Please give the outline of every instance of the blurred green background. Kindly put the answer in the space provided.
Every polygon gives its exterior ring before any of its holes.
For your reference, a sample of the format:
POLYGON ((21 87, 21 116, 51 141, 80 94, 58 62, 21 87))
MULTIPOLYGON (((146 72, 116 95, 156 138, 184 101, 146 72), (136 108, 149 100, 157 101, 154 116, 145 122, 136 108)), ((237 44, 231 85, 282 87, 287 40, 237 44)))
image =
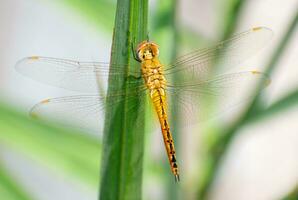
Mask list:
MULTIPOLYGON (((225 125, 224 129, 216 124, 204 124, 189 128, 175 135, 182 180, 180 184, 174 184, 167 162, 160 131, 149 131, 150 125, 146 134, 143 191, 143 199, 186 199, 251 200, 296 199, 298 183, 298 73, 298 41, 297 20, 298 4, 296 0, 277 1, 273 0, 256 1, 234 0, 213 1, 208 0, 158 1, 149 1, 149 34, 151 39, 160 45, 161 59, 165 64, 178 55, 191 50, 207 46, 237 33, 256 26, 266 26, 273 30, 275 36, 265 49, 256 56, 246 61, 242 65, 259 69, 269 74, 272 80, 271 85, 250 105, 242 104, 243 110, 233 122, 225 125)), ((38 122, 28 118, 28 111, 36 103, 45 98, 78 94, 39 83, 18 74, 14 69, 15 62, 26 56, 37 55, 88 61, 109 61, 110 51, 116 7, 116 1, 102 0, 67 0, 61 1, 39 0, 15 0, 5 1, 1 0, 0 5, 0 181, 0 199, 36 199, 40 200, 61 199, 97 199, 98 195, 102 132, 96 129, 84 132, 74 129, 60 127, 50 122, 38 122)))

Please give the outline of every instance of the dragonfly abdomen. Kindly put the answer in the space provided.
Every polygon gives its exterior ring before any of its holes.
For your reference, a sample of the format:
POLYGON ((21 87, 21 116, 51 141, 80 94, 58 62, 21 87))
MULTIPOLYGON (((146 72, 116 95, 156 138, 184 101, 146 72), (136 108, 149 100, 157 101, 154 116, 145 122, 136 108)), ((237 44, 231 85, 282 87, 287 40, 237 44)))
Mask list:
POLYGON ((162 133, 164 142, 171 168, 173 174, 174 174, 176 182, 177 181, 179 181, 178 164, 177 166, 176 154, 174 145, 174 141, 170 130, 167 113, 167 105, 165 93, 160 91, 161 90, 153 90, 152 93, 151 97, 160 122, 161 128, 162 133))
POLYGON ((161 127, 164 142, 171 168, 172 172, 174 175, 176 181, 179 181, 179 176, 177 163, 176 158, 176 154, 173 140, 168 121, 167 110, 167 101, 165 92, 166 84, 166 80, 164 76, 163 70, 163 66, 159 61, 157 57, 158 53, 158 49, 156 45, 152 43, 145 42, 140 45, 137 52, 139 60, 143 61, 142 62, 142 73, 145 83, 147 87, 150 92, 150 96, 151 98, 158 116, 161 127))

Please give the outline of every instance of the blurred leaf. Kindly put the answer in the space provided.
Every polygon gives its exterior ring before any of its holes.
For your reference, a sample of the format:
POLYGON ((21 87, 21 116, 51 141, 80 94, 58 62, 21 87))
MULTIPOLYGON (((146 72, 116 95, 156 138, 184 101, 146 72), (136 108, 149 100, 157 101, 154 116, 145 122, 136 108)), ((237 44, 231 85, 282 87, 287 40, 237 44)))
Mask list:
MULTIPOLYGON (((272 55, 271 58, 266 66, 265 71, 266 74, 271 75, 274 71, 278 65, 278 62, 281 57, 293 34, 295 33, 297 25, 298 19, 298 12, 294 14, 293 18, 290 22, 287 29, 284 33, 281 40, 272 55)), ((252 103, 248 108, 246 113, 245 113, 243 117, 242 122, 243 123, 248 119, 252 117, 256 116, 256 113, 260 113, 260 108, 262 107, 261 102, 262 102, 260 97, 261 97, 259 92, 264 84, 264 82, 260 82, 257 88, 256 89, 256 93, 258 94, 252 103)))
MULTIPOLYGON (((222 129, 218 130, 218 127, 214 126, 208 132, 208 137, 205 137, 203 142, 206 146, 206 155, 202 155, 203 159, 202 163, 203 163, 201 167, 202 169, 201 177, 197 195, 201 199, 208 199, 208 193, 213 182, 215 180, 217 171, 219 167, 219 162, 221 158, 226 151, 225 145, 228 144, 227 140, 221 141, 222 134, 218 134, 222 129), (212 138, 212 142, 210 142, 210 138, 212 138)), ((234 32, 236 28, 242 9, 246 1, 244 0, 227 0, 220 3, 220 9, 224 8, 225 11, 222 17, 223 21, 222 34, 221 40, 225 40, 231 36, 234 32)))
POLYGON ((81 179, 93 186, 98 186, 98 173, 100 154, 100 143, 92 137, 70 130, 66 130, 48 125, 28 119, 29 118, 3 105, 0 105, 0 143, 10 148, 16 149, 21 153, 33 158, 39 161, 53 170, 63 172, 74 177, 81 179))
MULTIPOLYGON (((65 5, 69 8, 72 8, 75 12, 85 18, 97 27, 101 28, 101 30, 111 33, 113 29, 113 22, 115 14, 115 9, 116 5, 114 0, 91 0, 87 1, 77 0, 67 0, 65 1, 60 1, 58 2, 65 5)), ((155 41, 160 40, 160 33, 163 29, 167 29, 171 24, 171 11, 166 9, 171 1, 160 1, 157 9, 150 18, 151 20, 149 32, 150 40, 152 35, 154 35, 153 40, 155 41)), ((201 34, 197 32, 192 30, 192 28, 184 25, 181 29, 177 30, 183 32, 183 34, 180 34, 182 38, 180 41, 188 47, 197 48, 199 43, 200 45, 208 39, 201 34)))
POLYGON ((292 192, 291 192, 285 197, 280 200, 297 200, 298 198, 298 186, 295 186, 295 187, 292 192))
POLYGON ((279 114, 288 110, 294 106, 298 107, 298 90, 295 91, 290 93, 276 102, 272 104, 272 105, 265 109, 257 112, 255 115, 256 116, 251 116, 247 119, 248 121, 247 123, 260 121, 261 120, 265 118, 265 119, 269 117, 271 118, 277 114, 279 114))
MULTIPOLYGON (((221 160, 229 147, 231 142, 237 133, 237 131, 251 119, 257 116, 263 108, 260 103, 260 95, 257 95, 253 101, 252 105, 249 105, 245 113, 231 126, 222 134, 221 134, 219 139, 212 145, 210 149, 211 153, 211 159, 209 163, 208 170, 208 174, 205 181, 203 186, 200 189, 199 195, 203 199, 207 198, 208 192, 212 184, 215 179, 216 174, 219 168, 221 160)), ((277 65, 278 61, 281 56, 293 33, 297 24, 298 16, 296 12, 286 31, 268 63, 265 73, 270 75, 277 65)), ((284 103, 279 104, 278 108, 285 107, 280 105, 290 105, 293 104, 288 102, 296 98, 296 96, 294 93, 293 96, 288 98, 284 103)), ((260 82, 256 89, 256 94, 259 94, 261 89, 265 82, 260 82)), ((275 104, 275 109, 277 108, 275 104)))
POLYGON ((154 10, 150 12, 149 25, 149 39, 156 42, 159 45, 161 54, 160 55, 160 60, 166 64, 172 63, 174 58, 176 58, 172 56, 172 51, 178 51, 175 53, 180 53, 181 49, 177 49, 177 47, 175 43, 179 43, 179 47, 184 46, 189 52, 189 49, 196 49, 206 43, 207 38, 197 31, 193 30, 193 28, 188 26, 184 24, 180 24, 173 32, 173 24, 176 23, 177 17, 175 12, 177 12, 173 6, 173 4, 177 4, 176 1, 167 0, 163 0, 158 2, 158 6, 154 10), (173 38, 179 39, 174 41, 173 38))
MULTIPOLYGON (((85 17, 86 19, 97 27, 100 27, 102 31, 103 30, 109 32, 107 33, 111 33, 113 29, 113 22, 115 14, 115 7, 116 5, 114 0, 90 0, 86 1, 80 0, 66 0, 62 1, 58 1, 58 3, 67 5, 67 8, 71 8, 74 9, 74 12, 80 15, 85 17)), ((57 1, 54 2, 57 3, 57 1)))
MULTIPOLYGON (((265 73, 269 75, 273 73, 273 72, 276 68, 279 60, 283 54, 284 51, 287 45, 295 31, 297 25, 298 19, 298 11, 293 17, 293 18, 290 22, 288 27, 278 45, 272 55, 271 58, 266 66, 266 68, 265 73)), ((233 135, 238 127, 240 127, 250 120, 247 120, 251 118, 257 117, 257 114, 261 114, 261 111, 264 109, 261 103, 261 96, 259 95, 263 94, 259 92, 265 83, 264 82, 260 82, 257 87, 256 90, 256 94, 258 94, 253 101, 250 106, 248 106, 247 110, 239 121, 235 123, 234 127, 233 127, 225 134, 228 135, 233 135)), ((294 92, 293 97, 289 98, 292 99, 296 96, 294 92)), ((285 107, 285 103, 283 107, 284 109, 285 107)), ((292 104, 288 104, 286 105, 290 105, 292 104)))
POLYGON ((242 10, 246 2, 246 0, 227 0, 223 2, 228 5, 225 13, 224 14, 224 19, 225 19, 223 27, 223 35, 222 40, 224 40, 230 37, 234 32, 236 27, 239 20, 238 20, 242 10))
MULTIPOLYGON (((144 128, 143 123, 137 123, 139 113, 137 112, 140 105, 136 98, 135 102, 127 101, 124 94, 120 103, 114 106, 108 106, 106 112, 103 148, 101 175, 100 200, 119 200, 121 199, 126 200, 141 199, 142 195, 142 184, 144 141, 144 128), (128 113, 129 107, 134 107, 135 109, 128 113)), ((118 0, 117 4, 115 24, 111 56, 111 63, 119 63, 124 64, 129 74, 131 70, 135 71, 139 69, 139 65, 133 58, 131 54, 132 40, 138 42, 146 39, 147 33, 147 24, 148 0, 118 0)), ((114 75, 111 73, 109 78, 107 100, 109 102, 110 95, 115 88, 122 90, 126 95, 129 91, 128 84, 132 84, 129 77, 118 75, 114 75)), ((142 117, 141 121, 145 120, 142 117)))
POLYGON ((6 200, 31 200, 32 198, 24 191, 10 174, 2 165, 1 161, 0 163, 0 195, 1 199, 6 200))
POLYGON ((285 31, 283 36, 282 37, 281 41, 280 41, 267 65, 265 73, 271 75, 278 65, 278 62, 287 46, 289 42, 296 30, 298 21, 298 12, 297 12, 293 14, 293 18, 291 20, 288 25, 288 27, 285 31))
MULTIPOLYGON (((171 11, 166 9, 161 9, 164 11, 160 12, 156 12, 156 15, 154 16, 155 20, 154 18, 153 23, 154 21, 152 29, 155 30, 162 29, 169 26, 170 24, 170 20, 168 19, 171 19, 172 15, 171 11)), ((162 2, 166 2, 168 1, 164 1, 162 2)), ((160 6, 159 8, 161 8, 160 6)))

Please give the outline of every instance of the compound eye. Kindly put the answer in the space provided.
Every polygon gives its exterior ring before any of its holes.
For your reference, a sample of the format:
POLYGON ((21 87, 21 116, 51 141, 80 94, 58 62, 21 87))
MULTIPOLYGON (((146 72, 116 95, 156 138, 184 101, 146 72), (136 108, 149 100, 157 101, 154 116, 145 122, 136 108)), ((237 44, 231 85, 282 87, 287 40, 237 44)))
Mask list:
POLYGON ((157 45, 153 44, 151 48, 152 55, 157 56, 159 55, 159 50, 157 45))
POLYGON ((159 49, 156 49, 155 54, 157 57, 159 54, 159 49))

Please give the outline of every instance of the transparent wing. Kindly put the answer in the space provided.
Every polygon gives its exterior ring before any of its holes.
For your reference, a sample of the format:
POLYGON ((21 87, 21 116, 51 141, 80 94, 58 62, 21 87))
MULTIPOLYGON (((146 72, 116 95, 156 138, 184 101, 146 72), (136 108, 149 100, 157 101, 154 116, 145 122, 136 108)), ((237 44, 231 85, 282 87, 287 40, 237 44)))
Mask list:
MULTIPOLYGON (((84 92, 94 93, 98 93, 98 78, 106 78, 105 83, 109 75, 117 77, 116 75, 127 75, 126 67, 119 65, 111 65, 113 68, 109 69, 110 63, 94 62, 84 62, 76 61, 65 59, 54 58, 33 56, 34 57, 27 57, 21 60, 17 63, 16 68, 20 73, 29 77, 35 80, 66 89, 84 92)), ((140 72, 130 72, 131 75, 138 77, 140 76, 140 72)))
MULTIPOLYGON (((235 105, 245 103, 254 97, 255 93, 254 89, 257 83, 261 81, 264 83, 263 88, 269 85, 270 81, 269 77, 265 74, 257 71, 248 71, 244 72, 240 72, 222 75, 211 78, 207 80, 199 80, 190 84, 189 82, 181 83, 178 82, 168 83, 167 94, 169 98, 169 104, 174 104, 176 110, 177 106, 183 119, 183 123, 188 125, 197 123, 203 121, 205 121, 216 116, 220 116, 228 110, 234 107, 235 105)), ((171 111, 169 111, 169 115, 171 115, 171 111)), ((169 108, 174 107, 170 105, 169 108)))
MULTIPOLYGON (((90 130, 102 130, 103 126, 104 117, 106 108, 111 106, 115 106, 119 105, 124 102, 126 103, 126 112, 136 112, 136 102, 140 103, 145 94, 145 90, 144 90, 137 93, 133 92, 128 93, 125 97, 124 93, 111 95, 110 96, 108 101, 104 98, 97 95, 82 95, 70 96, 48 99, 44 100, 37 104, 31 109, 30 114, 33 118, 38 119, 45 121, 53 121, 59 125, 80 128, 90 130)), ((142 107, 137 110, 142 110, 142 107)))
POLYGON ((194 51, 179 58, 170 65, 165 67, 165 74, 167 75, 183 71, 188 71, 192 73, 202 77, 206 75, 206 73, 210 73, 212 69, 211 68, 215 63, 221 66, 233 67, 242 62, 253 55, 259 50, 264 47, 267 42, 272 38, 273 32, 269 29, 265 27, 256 27, 244 32, 237 34, 226 40, 219 43, 213 47, 194 51))
POLYGON ((37 104, 31 109, 30 114, 34 119, 40 119, 44 121, 52 121, 59 125, 86 129, 93 130, 102 128, 102 122, 104 114, 104 110, 102 108, 104 104, 104 99, 99 96, 83 96, 71 96, 49 99, 44 100, 37 104))
MULTIPOLYGON (((262 48, 271 37, 272 31, 264 27, 260 27, 246 31, 218 44, 215 47, 202 50, 195 51, 182 57, 177 60, 164 71, 167 76, 168 84, 167 93, 171 101, 176 103, 183 111, 182 116, 187 115, 187 123, 195 123, 201 121, 203 116, 203 120, 223 111, 232 106, 250 99, 253 94, 251 90, 254 84, 263 79, 267 82, 270 80, 263 74, 255 71, 249 72, 242 72, 217 76, 210 78, 211 71, 210 66, 215 63, 235 65, 252 55, 258 50, 262 48), (172 74, 180 80, 171 82, 172 74)), ((29 57, 23 59, 17 63, 16 69, 23 74, 28 76, 36 80, 67 89, 86 92, 97 92, 98 88, 97 77, 108 77, 108 75, 127 75, 126 67, 122 67, 118 65, 113 65, 110 71, 107 63, 89 62, 82 62, 62 59, 43 57, 29 57)), ((113 93, 107 103, 102 97, 96 96, 78 96, 57 98, 43 101, 35 106, 32 110, 32 115, 40 118, 53 116, 56 119, 61 120, 76 120, 86 126, 92 121, 96 122, 102 120, 103 110, 108 106, 115 106, 124 99, 128 102, 134 102, 139 95, 144 90, 144 86, 136 86, 135 81, 129 81, 133 93, 124 98, 122 91, 113 93)), ((128 72, 133 75, 139 76, 141 72, 128 72)), ((136 79, 137 84, 142 80, 136 79)))
POLYGON ((35 118, 54 121, 58 124, 65 126, 76 127, 86 129, 99 130, 102 126, 102 121, 105 108, 111 106, 115 106, 124 100, 126 100, 128 104, 128 109, 134 109, 134 102, 139 100, 139 96, 143 94, 145 90, 145 87, 141 78, 135 78, 139 76, 139 72, 128 72, 132 76, 127 76, 126 67, 120 65, 110 65, 109 63, 93 62, 83 62, 64 59, 33 56, 35 57, 28 57, 21 60, 17 63, 16 68, 19 72, 33 79, 59 87, 72 90, 97 94, 98 92, 98 87, 107 87, 98 83, 98 80, 104 81, 106 84, 108 76, 113 76, 114 81, 119 76, 126 76, 126 81, 123 86, 128 92, 109 86, 111 89, 108 102, 105 101, 104 95, 85 95, 73 96, 49 99, 43 101, 35 105, 31 111, 31 115, 35 118), (106 80, 102 80, 101 78, 106 78, 106 80), (112 66, 112 70, 108 68, 112 66))
MULTIPOLYGON (((173 83, 168 83, 166 91, 169 100, 168 115, 171 116, 173 109, 179 108, 182 125, 190 125, 198 123, 219 115, 220 116, 226 111, 236 105, 249 101, 255 94, 253 90, 255 85, 260 81, 264 82, 263 88, 270 84, 270 79, 264 74, 257 71, 248 71, 222 75, 203 81, 193 82, 192 84, 175 82, 173 83)), ((105 109, 110 106, 116 106, 125 100, 127 108, 125 112, 143 112, 145 104, 141 102, 143 98, 148 93, 146 89, 142 90, 129 92, 124 98, 124 93, 115 93, 109 97, 108 103, 104 97, 93 95, 84 95, 56 98, 45 100, 34 106, 31 111, 31 115, 35 118, 47 120, 50 119, 62 125, 68 125, 72 127, 78 127, 86 129, 98 130, 102 130, 105 109), (142 107, 136 110, 136 102, 142 107)), ((177 123, 172 120, 170 124, 177 123)))

